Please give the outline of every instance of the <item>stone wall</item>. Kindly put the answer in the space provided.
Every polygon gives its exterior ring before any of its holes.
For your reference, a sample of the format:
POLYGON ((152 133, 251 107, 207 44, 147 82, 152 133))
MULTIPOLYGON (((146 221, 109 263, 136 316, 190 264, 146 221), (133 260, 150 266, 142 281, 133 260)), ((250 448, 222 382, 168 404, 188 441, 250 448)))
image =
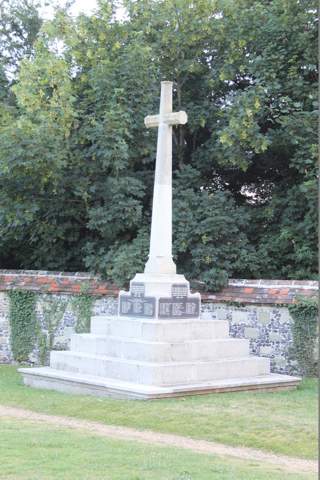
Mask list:
POLYGON ((205 303, 203 306, 203 316, 207 315, 211 318, 229 320, 230 326, 230 336, 238 338, 246 338, 250 340, 250 352, 256 355, 269 357, 271 360, 271 372, 294 374, 298 373, 298 366, 290 347, 292 346, 292 335, 291 331, 292 319, 286 306, 268 305, 245 305, 239 306, 233 305, 229 306, 223 303, 205 303))
MULTIPOLYGON (((297 295, 306 297, 317 296, 318 282, 306 281, 240 280, 230 280, 228 287, 217 293, 207 292, 202 294, 202 316, 209 318, 230 320, 230 336, 249 339, 251 353, 261 356, 271 357, 272 372, 293 374, 298 373, 297 364, 292 353, 292 335, 291 331, 292 321, 287 306, 293 302, 297 295)), ((66 306, 61 320, 55 330, 54 349, 67 349, 78 319, 72 307, 72 298, 83 293, 97 296, 92 309, 94 314, 116 314, 118 289, 98 278, 85 273, 75 273, 20 271, 11 272, 2 270, 0 274, 0 363, 11 363, 12 359, 10 348, 9 303, 8 291, 13 289, 30 290, 38 293, 36 311, 37 319, 43 333, 47 334, 43 313, 46 302, 55 300, 64 302, 66 306)), ((39 362, 39 350, 37 345, 30 357, 30 363, 39 362)))
POLYGON ((8 315, 9 313, 9 299, 7 294, 3 292, 0 292, 0 363, 8 363, 12 360, 10 346, 10 331, 8 315))

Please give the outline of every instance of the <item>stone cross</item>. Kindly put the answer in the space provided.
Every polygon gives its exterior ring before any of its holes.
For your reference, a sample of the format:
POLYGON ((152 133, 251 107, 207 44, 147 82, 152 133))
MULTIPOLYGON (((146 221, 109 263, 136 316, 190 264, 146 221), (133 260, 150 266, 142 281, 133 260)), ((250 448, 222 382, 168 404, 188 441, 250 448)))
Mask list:
POLYGON ((161 84, 160 108, 159 115, 145 116, 145 125, 147 128, 158 127, 157 149, 153 201, 150 245, 149 258, 145 266, 145 273, 150 274, 176 274, 176 267, 172 257, 172 125, 185 124, 187 121, 187 115, 185 111, 172 112, 172 82, 164 80, 161 84))

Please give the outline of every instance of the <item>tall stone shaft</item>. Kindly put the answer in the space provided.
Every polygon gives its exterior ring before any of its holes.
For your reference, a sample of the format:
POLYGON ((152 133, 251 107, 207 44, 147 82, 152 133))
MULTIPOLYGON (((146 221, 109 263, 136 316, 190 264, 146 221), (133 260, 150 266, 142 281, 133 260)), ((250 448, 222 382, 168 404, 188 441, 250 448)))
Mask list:
POLYGON ((172 82, 164 81, 161 84, 160 110, 159 115, 145 117, 145 125, 148 127, 158 127, 157 149, 153 201, 150 245, 149 258, 145 267, 145 273, 152 274, 176 274, 176 267, 172 257, 172 126, 178 124, 184 124, 187 120, 187 116, 185 112, 172 113, 172 82))

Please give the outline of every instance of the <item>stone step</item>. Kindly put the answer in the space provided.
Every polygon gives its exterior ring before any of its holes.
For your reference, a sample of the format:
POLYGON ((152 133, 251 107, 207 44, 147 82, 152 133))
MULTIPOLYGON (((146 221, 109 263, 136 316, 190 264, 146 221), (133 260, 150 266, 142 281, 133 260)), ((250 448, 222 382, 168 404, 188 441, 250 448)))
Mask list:
POLYGON ((101 335, 108 335, 110 327, 109 327, 111 319, 115 318, 114 316, 106 315, 94 315, 92 316, 91 317, 90 328, 90 332, 94 334, 101 335))
POLYGON ((249 356, 249 341, 246 339, 236 339, 232 338, 222 339, 196 340, 190 340, 183 342, 151 342, 112 336, 108 336, 89 334, 76 334, 71 337, 71 343, 70 350, 76 352, 81 352, 96 355, 103 355, 131 360, 137 360, 153 362, 188 361, 207 361, 222 358, 249 356))
POLYGON ((136 384, 118 380, 83 374, 69 372, 53 369, 49 367, 43 367, 39 368, 20 368, 18 372, 22 372, 24 384, 36 388, 47 389, 76 394, 89 395, 127 399, 145 399, 143 400, 201 394, 230 392, 235 391, 277 391, 295 389, 302 379, 297 377, 291 377, 286 375, 272 374, 262 375, 250 377, 241 377, 234 379, 225 379, 185 385, 181 384, 173 386, 159 386, 136 384))
POLYGON ((123 317, 122 318, 106 316, 93 316, 91 320, 91 333, 99 335, 109 335, 118 337, 131 338, 149 341, 170 342, 182 342, 186 340, 192 340, 228 338, 229 332, 229 322, 225 320, 151 320, 134 318, 130 319, 123 317))
POLYGON ((223 379, 264 375, 270 373, 270 362, 269 358, 248 356, 249 357, 231 358, 213 361, 191 362, 169 362, 159 363, 128 360, 111 357, 86 354, 81 352, 65 351, 52 351, 50 357, 50 364, 51 368, 63 371, 93 375, 141 384, 154 385, 162 386, 163 385, 186 384, 223 379))

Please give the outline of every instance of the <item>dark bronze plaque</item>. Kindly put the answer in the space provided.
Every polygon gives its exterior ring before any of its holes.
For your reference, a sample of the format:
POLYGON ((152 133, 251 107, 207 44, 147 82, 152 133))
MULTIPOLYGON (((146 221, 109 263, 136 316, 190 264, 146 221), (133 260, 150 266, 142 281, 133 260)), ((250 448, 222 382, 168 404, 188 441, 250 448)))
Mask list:
POLYGON ((184 284, 172 284, 171 291, 171 293, 172 297, 177 298, 186 298, 188 295, 188 286, 184 284))
POLYGON ((145 293, 145 287, 144 283, 136 282, 132 282, 131 284, 130 293, 132 296, 139 297, 144 297, 145 293))
POLYGON ((173 284, 171 289, 172 293, 172 298, 159 298, 159 307, 158 314, 159 318, 194 318, 199 317, 200 311, 200 299, 196 298, 188 297, 188 289, 187 285, 183 284, 173 284))
POLYGON ((200 300, 197 298, 176 298, 173 297, 169 298, 159 298, 159 310, 158 314, 159 318, 195 318, 199 317, 200 311, 200 300))
POLYGON ((140 317, 153 318, 155 315, 155 297, 144 297, 145 287, 143 283, 136 283, 131 284, 130 294, 123 294, 119 296, 119 316, 136 317, 140 317))

